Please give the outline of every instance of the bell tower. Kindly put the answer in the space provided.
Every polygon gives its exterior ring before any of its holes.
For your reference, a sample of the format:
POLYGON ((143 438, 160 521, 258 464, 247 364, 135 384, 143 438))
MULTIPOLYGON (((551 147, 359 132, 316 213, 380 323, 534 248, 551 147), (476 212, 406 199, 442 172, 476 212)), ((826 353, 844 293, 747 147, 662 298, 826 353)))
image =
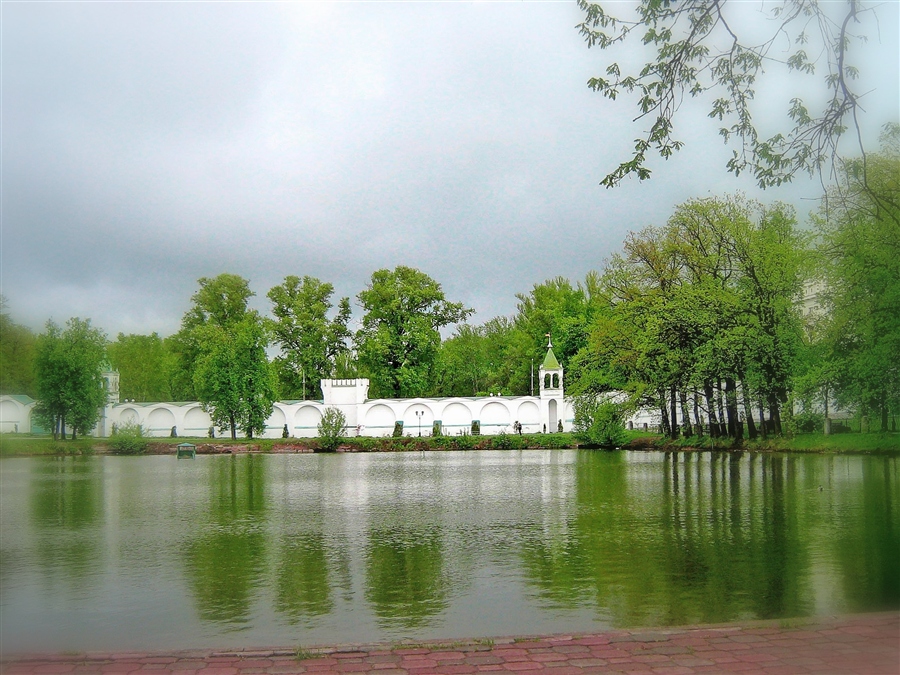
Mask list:
POLYGON ((546 431, 552 433, 557 432, 559 423, 564 410, 563 370, 553 351, 550 334, 547 334, 548 340, 547 352, 539 369, 539 387, 542 415, 546 425, 546 431))

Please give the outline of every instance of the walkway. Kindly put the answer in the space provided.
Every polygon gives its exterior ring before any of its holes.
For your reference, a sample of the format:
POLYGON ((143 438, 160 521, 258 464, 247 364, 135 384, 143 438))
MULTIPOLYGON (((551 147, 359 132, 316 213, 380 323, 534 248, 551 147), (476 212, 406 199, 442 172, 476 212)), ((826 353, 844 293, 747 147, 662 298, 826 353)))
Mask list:
POLYGON ((806 619, 649 630, 622 630, 586 635, 496 639, 492 641, 434 642, 418 645, 363 645, 295 650, 275 649, 227 652, 180 652, 168 654, 93 654, 27 658, 2 663, 4 675, 78 673, 225 675, 327 673, 366 673, 392 675, 543 672, 547 675, 576 675, 594 673, 641 675, 686 675, 694 673, 733 673, 773 675, 858 673, 876 675, 900 674, 900 613, 892 612, 825 619, 806 619))

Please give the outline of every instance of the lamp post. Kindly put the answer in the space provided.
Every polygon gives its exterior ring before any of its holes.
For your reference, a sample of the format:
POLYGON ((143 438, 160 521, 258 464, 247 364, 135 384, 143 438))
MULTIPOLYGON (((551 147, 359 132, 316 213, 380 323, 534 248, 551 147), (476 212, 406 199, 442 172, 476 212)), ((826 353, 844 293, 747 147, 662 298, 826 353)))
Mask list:
POLYGON ((414 412, 418 419, 418 436, 421 437, 421 421, 422 417, 424 414, 424 410, 418 410, 414 412))

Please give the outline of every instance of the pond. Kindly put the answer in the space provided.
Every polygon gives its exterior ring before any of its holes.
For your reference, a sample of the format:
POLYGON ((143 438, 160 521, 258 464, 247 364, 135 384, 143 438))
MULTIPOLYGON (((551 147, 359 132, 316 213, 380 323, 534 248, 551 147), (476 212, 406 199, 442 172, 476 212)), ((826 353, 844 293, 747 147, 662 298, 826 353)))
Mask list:
POLYGON ((579 631, 893 609, 900 607, 900 507, 897 457, 533 450, 515 451, 359 454, 198 456, 194 461, 167 456, 4 459, 0 464, 0 625, 4 651, 210 648, 458 638, 579 631))

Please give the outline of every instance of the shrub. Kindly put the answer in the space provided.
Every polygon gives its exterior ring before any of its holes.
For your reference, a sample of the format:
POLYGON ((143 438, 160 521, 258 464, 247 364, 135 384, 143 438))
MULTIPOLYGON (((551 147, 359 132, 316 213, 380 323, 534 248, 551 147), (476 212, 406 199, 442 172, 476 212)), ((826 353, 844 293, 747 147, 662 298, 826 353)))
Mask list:
POLYGON ((480 435, 480 421, 474 420, 471 424, 471 434, 474 436, 480 435))
POLYGON ((587 445, 608 448, 620 447, 626 442, 628 437, 624 427, 620 406, 610 401, 602 401, 591 395, 586 395, 575 399, 574 437, 587 445))
POLYGON ((334 407, 330 407, 325 409, 321 420, 318 425, 319 447, 323 450, 331 452, 337 449, 342 440, 346 423, 346 418, 342 411, 334 407))
POLYGON ((109 447, 112 453, 122 455, 137 455, 145 453, 149 443, 148 439, 145 437, 143 428, 139 423, 131 422, 127 422, 114 428, 109 447))
POLYGON ((824 427, 824 415, 818 413, 804 412, 793 415, 790 421, 791 432, 802 432, 807 433, 821 431, 824 427))
POLYGON ((395 421, 393 431, 391 437, 398 438, 403 436, 403 421, 395 421))

